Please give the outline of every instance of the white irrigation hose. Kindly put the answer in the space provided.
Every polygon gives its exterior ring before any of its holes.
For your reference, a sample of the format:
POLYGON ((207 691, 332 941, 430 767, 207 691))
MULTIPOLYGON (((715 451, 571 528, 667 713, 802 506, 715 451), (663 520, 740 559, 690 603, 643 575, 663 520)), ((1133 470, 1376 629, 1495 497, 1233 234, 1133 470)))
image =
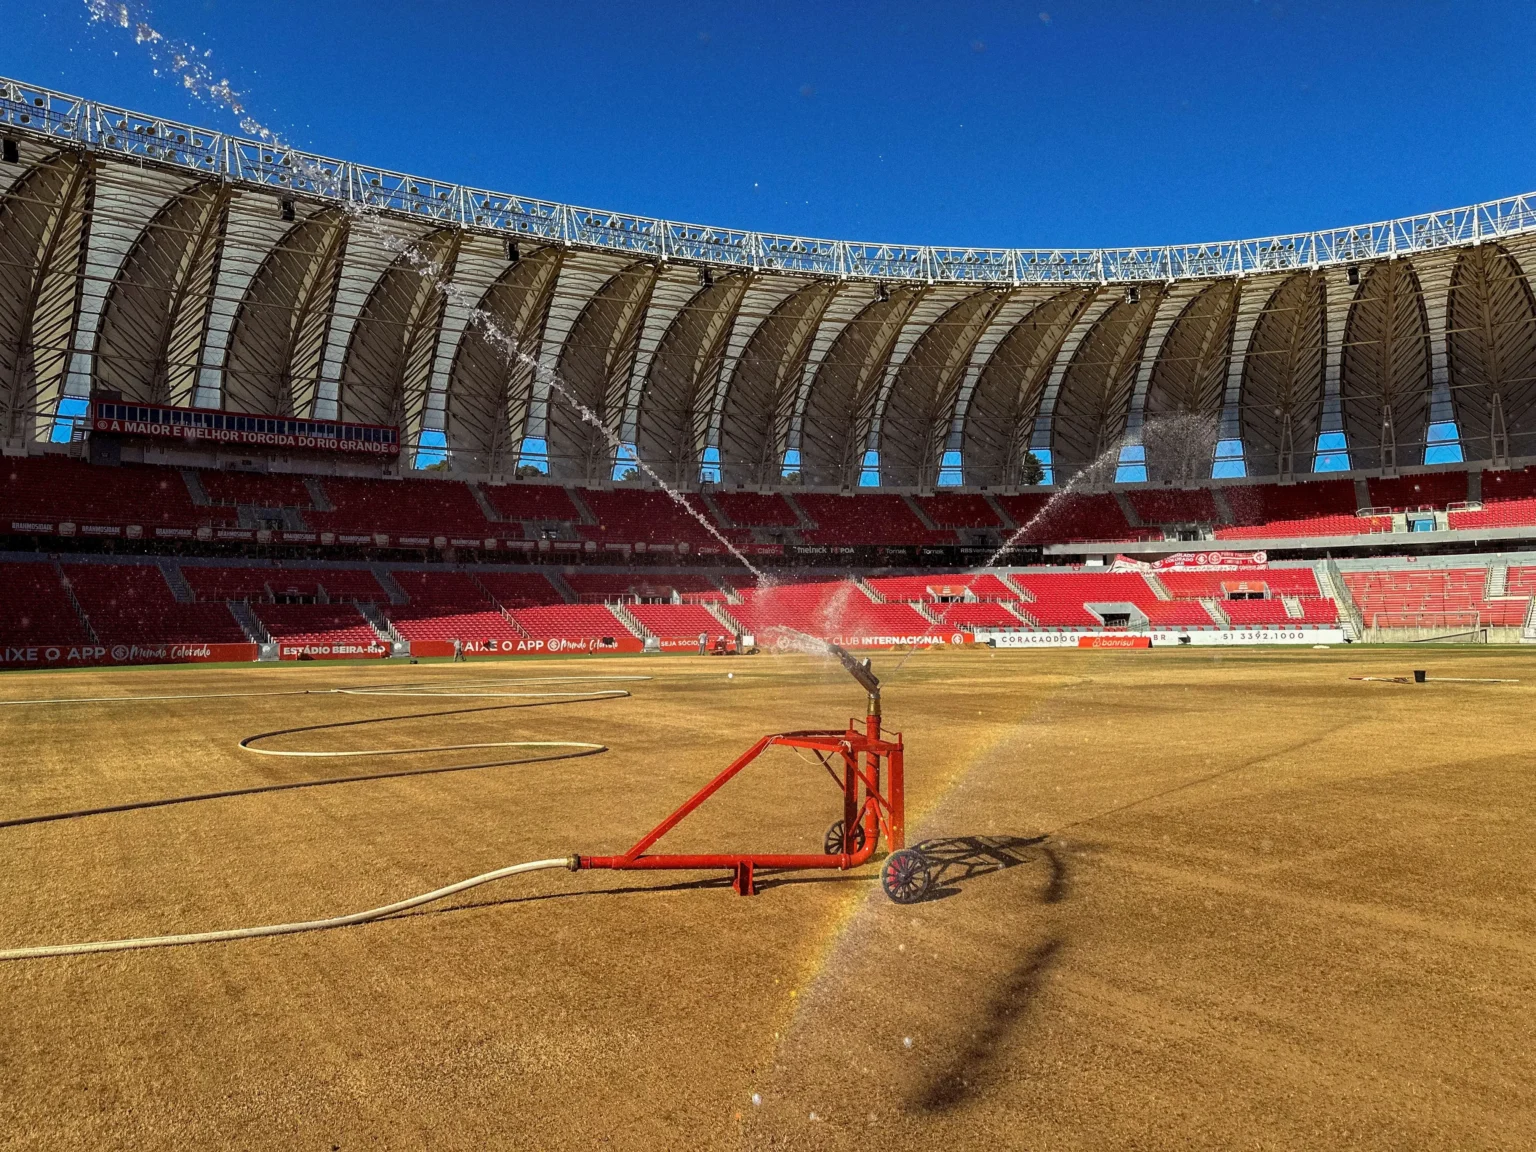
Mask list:
MULTIPOLYGON (((514 875, 551 868, 573 868, 575 857, 532 861, 497 869, 386 906, 325 919, 205 932, 0 950, 0 961, 49 958, 248 939, 333 929, 369 922, 447 898, 459 892, 514 875)), ((612 699, 630 695, 620 688, 588 692, 459 692, 450 689, 489 687, 520 683, 643 681, 651 676, 571 676, 511 678, 443 684, 391 684, 363 687, 257 692, 0 701, 0 705, 107 703, 322 694, 462 697, 612 699)), ((345 757, 398 755, 489 748, 581 748, 576 756, 606 750, 602 744, 566 741, 513 741, 413 748, 333 751, 273 750, 251 747, 253 741, 301 731, 368 724, 418 717, 389 717, 265 733, 245 738, 238 746, 260 755, 296 757, 345 757)), ((93 814, 97 810, 37 818, 23 818, 6 824, 93 814)), ((127 805, 104 808, 100 812, 178 802, 174 799, 146 805, 127 805)))
POLYGON ((375 757, 489 748, 579 748, 591 751, 606 750, 606 745, 588 742, 554 741, 514 741, 393 749, 374 749, 331 751, 291 751, 266 749, 254 747, 248 742, 264 738, 260 735, 246 738, 239 746, 246 751, 261 755, 284 757, 304 757, 325 758, 348 757, 375 757))
POLYGON ((468 889, 518 874, 553 868, 572 868, 574 857, 533 861, 501 868, 381 907, 325 919, 196 933, 29 947, 0 950, 0 961, 47 958, 250 939, 340 928, 372 921, 438 901, 468 889))

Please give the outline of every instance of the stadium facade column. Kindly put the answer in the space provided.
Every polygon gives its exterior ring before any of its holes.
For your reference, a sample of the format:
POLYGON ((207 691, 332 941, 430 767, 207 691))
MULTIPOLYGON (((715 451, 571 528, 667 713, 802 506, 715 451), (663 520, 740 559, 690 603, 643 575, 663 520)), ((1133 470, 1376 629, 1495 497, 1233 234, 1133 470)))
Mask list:
MULTIPOLYGON (((1322 433, 1344 432, 1341 396, 1341 375, 1344 341, 1350 313, 1359 289, 1349 284, 1348 269, 1340 267, 1331 267, 1325 272, 1326 300, 1324 343, 1324 370, 1322 415, 1319 427, 1322 433)), ((1307 448, 1308 455, 1316 452, 1315 443, 1307 448)), ((1310 460, 1307 470, 1311 471, 1310 460)))
POLYGON ((971 398, 981 376, 997 349, 1019 323, 1035 309, 1062 290, 1058 286, 1052 285, 1048 287, 1024 287, 1013 289, 1002 304, 992 313, 987 324, 973 345, 961 380, 958 384, 954 425, 957 430, 962 430, 968 415, 971 398))
POLYGON ((1234 323, 1221 421, 1221 439, 1237 439, 1242 437, 1241 403, 1243 375, 1248 353, 1259 319, 1275 292, 1288 276, 1283 274, 1248 278, 1240 281, 1240 293, 1234 323))
MULTIPOLYGON (((623 399, 620 438, 629 444, 640 440, 639 427, 641 396, 647 385, 654 359, 663 341, 687 306, 706 289, 701 287, 697 268, 686 265, 663 265, 659 270, 643 313, 633 356, 630 362, 627 388, 623 399)), ((668 483, 689 482, 668 475, 668 483)), ((664 461, 646 460, 654 467, 662 467, 664 461)))
MULTIPOLYGON (((1029 447, 1031 451, 1049 450, 1051 446, 1051 433, 1055 407, 1062 383, 1078 349, 1097 323, 1123 296, 1123 290, 1109 285, 1096 290, 1095 296, 1081 313, 1058 350, 1044 390, 1029 447)), ((1053 477, 1058 485, 1071 478, 1057 475, 1053 477)))
MULTIPOLYGON (((1449 289, 1459 253, 1454 251, 1424 255, 1414 259, 1413 264, 1419 283, 1429 337, 1430 360, 1431 424, 1456 421, 1456 413, 1450 388, 1447 330, 1449 309, 1449 289)), ((1419 463, 1423 461, 1410 461, 1404 463, 1419 463)))
MULTIPOLYGON (((374 291, 398 257, 372 227, 351 228, 345 260, 333 300, 313 410, 297 414, 328 420, 340 419, 341 381, 353 334, 374 291)), ((404 230, 396 221, 390 221, 389 230, 397 239, 415 243, 428 232, 418 225, 402 236, 404 230)))
MULTIPOLYGON (((1515 395, 1500 395, 1497 428, 1491 430, 1491 437, 1499 440, 1505 458, 1529 454, 1532 441, 1529 431, 1532 417, 1528 414, 1510 419, 1504 407, 1515 399, 1515 395)), ((1529 300, 1531 285, 1536 284, 1536 243, 1525 237, 1517 237, 1507 241, 1502 245, 1517 269, 1529 300)), ((1508 390, 1517 394, 1524 392, 1528 395, 1531 389, 1536 389, 1536 381, 1528 380, 1508 390)))
POLYGON ((1210 281, 1198 282, 1182 282, 1174 284, 1163 297, 1150 325, 1138 367, 1127 420, 1127 435, 1133 437, 1139 435, 1144 419, 1145 402, 1155 366, 1165 341, 1188 304, 1203 291, 1212 286, 1210 281))
POLYGON ((787 447, 800 450, 802 475, 807 474, 803 442, 806 405, 811 391, 824 363, 846 328, 875 300, 876 287, 873 283, 847 282, 824 308, 801 372, 792 414, 787 447))
POLYGON ((879 449, 883 482, 934 487, 941 457, 948 441, 953 412, 953 383, 957 362, 962 365, 969 352, 970 344, 985 322, 968 324, 955 314, 968 302, 980 302, 990 316, 1000 298, 968 289, 931 288, 906 320, 886 361, 875 404, 868 447, 879 449), (913 378, 927 382, 918 386, 923 395, 921 428, 900 428, 901 397, 892 402, 897 390, 913 378), (946 339, 949 363, 940 365, 927 362, 946 339), (893 415, 890 433, 887 429, 887 415, 893 415), (903 448, 909 459, 902 461, 903 448))

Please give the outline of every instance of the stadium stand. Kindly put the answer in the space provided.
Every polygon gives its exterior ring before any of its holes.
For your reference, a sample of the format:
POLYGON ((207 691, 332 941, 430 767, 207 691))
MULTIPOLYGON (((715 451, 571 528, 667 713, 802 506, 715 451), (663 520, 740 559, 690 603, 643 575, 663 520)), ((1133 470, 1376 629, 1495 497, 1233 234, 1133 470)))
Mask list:
POLYGON ((378 647, 382 640, 357 608, 351 605, 286 605, 264 604, 255 606, 255 613, 276 642, 289 646, 343 646, 363 648, 378 647))
MULTIPOLYGON (((576 529, 582 537, 600 542, 662 544, 686 543, 693 545, 718 546, 719 541, 707 528, 662 491, 622 488, 607 490, 594 489, 582 491, 582 498, 597 519, 598 525, 581 525, 576 529)), ((712 523, 701 501, 693 496, 689 504, 712 523)))
POLYGON ((716 602, 725 600, 725 594, 716 583, 707 576, 692 574, 685 574, 654 578, 670 586, 685 602, 716 602))
POLYGON ((58 570, 50 563, 23 562, 19 563, 0 563, 0 644, 15 646, 81 643, 89 638, 69 599, 58 570))
POLYGON ((1018 600, 1018 593, 1002 581, 997 575, 989 573, 971 574, 952 574, 936 573, 932 575, 866 578, 865 582, 887 601, 934 602, 964 594, 986 601, 1018 600))
POLYGON ((494 509, 507 520, 556 521, 576 522, 582 518, 563 486, 535 484, 493 485, 485 484, 480 487, 494 509))
POLYGON ((1301 520, 1316 516, 1353 515, 1358 509, 1354 483, 1350 480, 1315 480, 1289 484, 1223 485, 1222 494, 1233 515, 1233 523, 1240 526, 1261 524, 1273 520, 1301 520))
POLYGON ((129 525, 193 527, 205 524, 231 524, 238 518, 234 509, 194 505, 184 480, 176 469, 145 465, 95 466, 69 457, 48 455, 25 457, 6 457, 0 461, 0 517, 7 521, 73 522, 82 525, 119 526, 129 525))
POLYGON ((1450 511, 1446 520, 1450 528, 1460 530, 1513 527, 1523 527, 1536 525, 1536 499, 1503 499, 1487 504, 1479 510, 1450 511))
POLYGON ((1256 588, 1271 596, 1321 597, 1313 569, 1306 568, 1266 568, 1254 572, 1171 569, 1158 573, 1158 578, 1173 597, 1180 598, 1226 598, 1228 592, 1242 587, 1244 595, 1256 588))
POLYGON ((305 512, 305 520, 312 528, 342 533, 373 533, 429 539, 439 536, 473 538, 498 535, 497 527, 488 520, 466 485, 460 482, 420 480, 383 481, 349 477, 325 477, 322 487, 334 510, 305 512))
POLYGON ((456 639, 466 643, 523 639, 524 634, 500 612, 495 610, 466 611, 440 607, 428 608, 413 608, 409 606, 392 606, 383 610, 385 615, 398 633, 408 641, 451 641, 456 639))
POLYGON ((743 492, 716 492, 710 497, 714 503, 730 520, 737 528, 764 527, 795 527, 799 522, 797 515, 783 496, 777 493, 743 492))
POLYGON ((615 602, 645 598, 654 599, 670 599, 671 589, 658 579, 654 581, 639 575, 599 571, 583 572, 564 573, 564 581, 577 595, 580 602, 615 602))
POLYGON ((675 575, 654 575, 650 573, 620 573, 600 571, 572 571, 564 574, 565 583, 585 602, 650 601, 672 601, 675 592, 680 598, 696 601, 724 599, 724 594, 707 577, 693 574, 675 575))
POLYGON ((1128 498, 1139 519, 1145 524, 1186 524, 1191 523, 1214 524, 1222 519, 1210 489, 1187 490, 1155 488, 1129 491, 1128 498))
POLYGON ((391 573, 393 580, 406 592, 412 609, 437 608, 472 608, 482 611, 489 606, 489 598, 484 590, 471 575, 459 572, 397 570, 391 573))
MULTIPOLYGON (((1151 618, 1150 606, 1157 603, 1157 596, 1139 573, 1099 573, 1083 572, 1051 573, 1019 572, 1012 575, 1012 583, 1030 593, 1034 599, 1021 605, 1021 610, 1042 627, 1053 628, 1071 627, 1096 628, 1103 624, 1102 618, 1085 608, 1086 603, 1131 604, 1151 618)), ((1182 617, 1193 616, 1186 608, 1170 614, 1166 622, 1170 624, 1183 622, 1182 617)), ((1213 624, 1207 613, 1201 624, 1213 624)))
POLYGON ((998 494, 995 498, 999 506, 1003 508, 1015 525, 1021 527, 1027 524, 1046 507, 1052 498, 1051 494, 1035 492, 1010 495, 998 494))
POLYGON ((216 567, 197 565, 183 565, 181 569, 183 577, 199 601, 265 601, 274 599, 274 593, 313 597, 318 595, 318 581, 311 579, 285 579, 283 569, 246 567, 216 567))
POLYGON ((223 603, 178 603, 161 570, 155 565, 112 564, 65 564, 64 571, 76 598, 101 643, 142 645, 165 643, 245 643, 247 636, 223 603))
POLYGON ((289 507, 308 509, 312 506, 312 498, 303 478, 297 475, 246 472, 229 470, 202 470, 196 474, 204 491, 214 504, 251 505, 263 507, 289 507))
MULTIPOLYGON (((397 480, 281 474, 205 469, 194 474, 209 502, 200 504, 177 468, 130 463, 108 468, 53 454, 10 458, 0 468, 0 522, 15 532, 52 534, 58 524, 76 524, 80 535, 137 536, 160 539, 233 531, 248 508, 288 508, 301 520, 272 528, 336 533, 342 546, 371 545, 380 534, 402 548, 431 548, 439 538, 469 545, 488 539, 520 540, 526 535, 522 521, 563 523, 559 534, 606 544, 717 550, 720 540, 660 491, 635 488, 578 490, 598 523, 587 523, 568 489, 552 484, 485 485, 481 490, 501 520, 490 520, 468 484, 454 480, 397 480)), ((1163 539, 1163 525, 1208 524, 1219 541, 1373 534, 1393 530, 1391 515, 1357 516, 1355 481, 1346 479, 1280 484, 1225 483, 1206 490, 1127 486, 1121 495, 1061 493, 1021 542, 1035 544, 1163 539), (1133 508, 1140 527, 1127 522, 1125 507, 1133 508)), ((944 492, 907 498, 890 493, 795 493, 793 498, 817 527, 804 529, 788 498, 780 493, 714 493, 709 500, 735 527, 715 527, 738 544, 754 544, 756 531, 773 531, 770 542, 849 546, 960 544, 965 529, 1005 532, 990 501, 979 493, 944 492), (913 510, 913 502, 940 528, 927 528, 913 510)), ((1536 527, 1536 469, 1485 471, 1482 508, 1467 507, 1468 472, 1460 471, 1368 480, 1370 499, 1381 509, 1446 508, 1451 530, 1536 527)), ((1029 523, 1048 503, 1044 493, 993 496, 1014 523, 1029 523)), ((718 518, 694 495, 693 504, 711 525, 718 518)))
MULTIPOLYGON (((1066 492, 1042 509, 1037 521, 1030 526, 1022 539, 1032 542, 1057 541, 1105 541, 1134 540, 1145 536, 1160 537, 1161 532, 1139 531, 1128 523, 1117 499, 1111 494, 1085 494, 1066 492)), ((1020 518, 1010 508, 1010 514, 1016 521, 1020 518)))
POLYGON ((1502 500, 1523 500, 1536 498, 1536 465, 1520 469, 1486 469, 1481 476, 1481 498, 1484 503, 1502 500))
POLYGON ((564 603, 564 598, 546 576, 540 573, 524 572, 505 572, 486 571, 477 574, 477 580, 500 606, 507 609, 564 603))
POLYGON ((814 544, 835 545, 956 543, 953 531, 933 531, 923 525, 906 501, 897 495, 876 493, 855 496, 823 493, 796 493, 795 500, 817 527, 802 533, 806 540, 814 544))
POLYGON ((843 636, 855 634, 902 636, 921 634, 928 631, 932 623, 908 603, 876 604, 850 580, 819 583, 789 584, 760 589, 742 589, 742 604, 732 604, 726 610, 750 632, 761 633, 774 628, 786 628, 819 636, 843 636))
POLYGON ((1517 628, 1524 620, 1528 600, 1519 596, 1485 601, 1484 596, 1488 574, 1486 567, 1415 570, 1396 568, 1362 572, 1343 572, 1343 578, 1368 627, 1383 628, 1439 628, 1488 626, 1517 628))
POLYGON ((1219 528, 1215 531, 1216 539, 1223 540, 1352 535, 1392 531, 1393 525, 1391 516, 1359 516, 1351 515, 1326 515, 1296 520, 1276 520, 1254 525, 1219 528))
POLYGON ((1371 507, 1400 511, 1429 507, 1443 509, 1447 504, 1466 501, 1468 497, 1468 474, 1460 472, 1422 474, 1390 478, 1374 477, 1367 481, 1371 507))
POLYGON ((701 633, 714 637, 724 630, 722 624, 705 608, 697 604, 635 604, 628 609, 631 614, 650 634, 661 639, 683 640, 694 639, 701 633))
POLYGON ((632 630, 607 607, 597 604, 559 604, 517 609, 510 614, 518 626, 528 636, 534 638, 569 637, 576 638, 633 636, 632 630))
POLYGON ((1292 617, 1283 600, 1276 598, 1264 599, 1227 600, 1220 603, 1219 608, 1234 626, 1247 627, 1280 626, 1301 622, 1292 617))
POLYGON ((968 631, 983 629, 1022 629, 1026 627, 1025 622, 1000 602, 957 603, 935 604, 930 610, 942 626, 968 631))
POLYGON ((1002 524, 993 508, 981 494, 939 493, 934 495, 915 497, 916 501, 930 520, 944 528, 1001 528, 1002 524))

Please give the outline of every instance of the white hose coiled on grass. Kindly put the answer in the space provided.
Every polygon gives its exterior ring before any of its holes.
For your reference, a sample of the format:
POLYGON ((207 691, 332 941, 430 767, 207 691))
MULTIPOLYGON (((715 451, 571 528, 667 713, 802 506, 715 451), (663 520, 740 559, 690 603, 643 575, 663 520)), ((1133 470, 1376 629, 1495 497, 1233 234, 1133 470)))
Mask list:
POLYGON ((324 919, 195 933, 19 948, 0 950, 0 961, 49 958, 250 939, 340 928, 372 921, 438 901, 471 888, 515 875, 553 868, 573 868, 574 857, 565 857, 527 862, 494 870, 418 895, 377 908, 324 919))
MULTIPOLYGON (((603 744, 574 741, 505 741, 405 748, 321 751, 256 748, 255 743, 283 735, 539 705, 513 704, 310 725, 255 734, 238 742, 241 750, 267 756, 317 758, 373 757, 497 748, 568 749, 527 760, 462 765, 273 784, 0 820, 2 828, 273 791, 495 767, 585 756, 607 751, 603 744)), ((471 888, 522 873, 575 866, 575 857, 533 861, 501 868, 380 907, 324 919, 194 933, 0 949, 0 961, 53 958, 195 944, 225 942, 341 928, 373 921, 441 900, 471 888)), ((505 691, 506 685, 650 680, 648 675, 501 678, 467 681, 391 683, 312 690, 136 696, 54 698, 30 700, 0 700, 0 707, 11 706, 170 701, 332 693, 357 696, 479 697, 536 700, 547 705, 628 697, 624 689, 533 691, 505 691)))

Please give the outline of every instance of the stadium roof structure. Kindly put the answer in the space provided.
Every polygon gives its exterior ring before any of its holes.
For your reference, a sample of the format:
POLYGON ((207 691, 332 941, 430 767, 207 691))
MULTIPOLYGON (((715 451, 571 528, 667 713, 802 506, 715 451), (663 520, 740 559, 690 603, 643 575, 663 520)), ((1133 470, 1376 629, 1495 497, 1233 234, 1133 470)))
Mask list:
POLYGON ((693 486, 708 466, 727 484, 779 484, 788 451, 807 485, 849 487, 874 460, 885 485, 932 487, 943 466, 977 486, 1018 485, 1025 451, 1046 455, 1061 478, 1142 432, 1149 479, 1207 479, 1218 440, 1238 444, 1249 476, 1307 473, 1321 436, 1334 436, 1357 470, 1416 466, 1449 426, 1467 461, 1536 456, 1536 309, 1528 279, 1536 243, 1536 194, 1368 225, 1244 241, 1123 249, 970 249, 832 241, 685 224, 498 193, 341 161, 0 79, 0 435, 11 444, 48 437, 63 399, 107 387, 135 400, 400 425, 407 444, 443 437, 455 470, 493 476, 511 471, 532 439, 544 442, 553 476, 605 480, 622 442, 670 483, 693 486))

